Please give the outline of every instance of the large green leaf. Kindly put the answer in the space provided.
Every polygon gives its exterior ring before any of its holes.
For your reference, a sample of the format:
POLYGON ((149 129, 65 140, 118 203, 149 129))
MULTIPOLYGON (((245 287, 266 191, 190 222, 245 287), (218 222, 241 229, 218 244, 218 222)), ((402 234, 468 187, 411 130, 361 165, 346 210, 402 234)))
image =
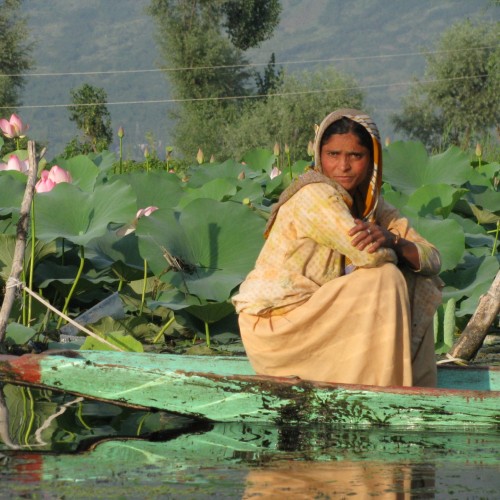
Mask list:
POLYGON ((176 207, 180 210, 187 205, 196 199, 201 198, 207 198, 215 200, 222 201, 227 198, 235 195, 237 191, 236 180, 232 181, 225 178, 219 178, 210 181, 198 188, 187 188, 185 195, 181 199, 176 207))
MULTIPOLYGON (((499 263, 497 258, 493 256, 489 256, 477 258, 468 255, 463 265, 442 274, 442 277, 446 284, 443 293, 443 297, 447 299, 454 297, 457 301, 464 297, 473 297, 476 299, 488 290, 499 268, 499 263)), ((475 305, 469 301, 460 308, 460 315, 472 313, 477 305, 477 300, 475 305)))
POLYGON ((452 147, 441 154, 429 157, 423 144, 416 142, 395 142, 389 146, 384 155, 384 180, 403 193, 411 194, 420 187, 432 184, 446 184, 460 186, 467 182, 477 178, 481 182, 485 179, 470 166, 469 159, 465 153, 456 147, 452 147))
POLYGON ((459 223, 454 220, 448 219, 443 220, 418 217, 412 220, 412 225, 416 231, 433 244, 434 244, 441 254, 442 271, 454 268, 461 260, 465 249, 465 237, 464 232, 459 223))
POLYGON ((222 178, 235 181, 239 179, 243 176, 246 178, 253 178, 260 173, 260 171, 256 173, 248 166, 232 160, 228 160, 223 163, 208 164, 192 166, 187 170, 188 184, 191 188, 201 187, 207 183, 215 179, 222 179, 222 178))
POLYGON ((64 238, 78 245, 84 245, 93 239, 105 234, 110 223, 124 223, 132 221, 136 213, 136 200, 131 188, 120 180, 113 183, 97 186, 93 192, 88 193, 71 184, 65 183, 57 184, 51 192, 37 194, 35 204, 36 236, 46 242, 58 238, 64 238))
POLYGON ((239 204, 230 202, 220 202, 208 199, 197 199, 185 207, 180 214, 172 211, 158 210, 148 217, 139 220, 137 231, 140 251, 155 274, 185 292, 207 300, 222 302, 228 299, 233 289, 239 285, 253 266, 263 243, 262 234, 266 222, 248 208, 239 204), (165 257, 165 251, 179 263, 178 269, 174 271, 165 257))
POLYGON ((135 193, 137 200, 137 208, 145 208, 151 206, 172 208, 176 206, 184 193, 179 180, 177 176, 163 171, 164 172, 136 172, 115 177, 130 185, 135 193))
POLYGON ((434 215, 440 215, 445 219, 448 217, 456 203, 467 190, 462 188, 455 188, 447 184, 429 184, 418 189, 407 199, 407 206, 413 208, 421 216, 425 216, 429 214, 434 215))
POLYGON ((261 149, 257 148, 253 149, 244 155, 243 160, 250 168, 257 172, 264 172, 269 175, 276 161, 276 157, 273 153, 266 149, 261 149))
POLYGON ((99 169, 96 165, 88 156, 83 155, 79 155, 68 159, 58 159, 58 166, 69 171, 72 177, 72 184, 78 187, 84 191, 92 191, 96 183, 96 180, 99 174, 99 169))
POLYGON ((0 171, 0 216, 11 214, 13 212, 19 212, 26 187, 27 178, 25 174, 15 171, 0 171))

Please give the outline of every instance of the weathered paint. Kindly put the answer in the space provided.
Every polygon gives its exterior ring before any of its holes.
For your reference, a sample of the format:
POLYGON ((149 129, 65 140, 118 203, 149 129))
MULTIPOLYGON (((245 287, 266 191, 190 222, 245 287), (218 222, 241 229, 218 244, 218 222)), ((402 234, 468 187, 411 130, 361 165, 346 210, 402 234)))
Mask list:
MULTIPOLYGON (((496 390, 431 389, 392 387, 387 388, 368 386, 311 382, 293 378, 268 377, 253 375, 248 363, 238 358, 217 358, 136 353, 117 353, 109 351, 68 351, 49 355, 28 355, 20 357, 0 356, 0 379, 11 382, 30 383, 99 399, 165 410, 179 414, 223 422, 240 421, 285 424, 308 422, 336 424, 437 428, 450 426, 499 428, 500 424, 500 392, 496 390)), ((484 374, 488 374, 488 384, 495 386, 497 378, 483 369, 479 378, 483 388, 485 379, 484 374)), ((467 372, 458 370, 465 377, 467 372)))

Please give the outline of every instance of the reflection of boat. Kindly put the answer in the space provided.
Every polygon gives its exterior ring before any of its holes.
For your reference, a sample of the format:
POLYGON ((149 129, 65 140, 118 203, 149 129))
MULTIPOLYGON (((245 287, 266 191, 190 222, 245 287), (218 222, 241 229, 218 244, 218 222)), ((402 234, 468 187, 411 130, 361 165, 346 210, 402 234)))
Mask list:
MULTIPOLYGON (((232 423, 212 423, 204 433, 188 431, 163 443, 136 439, 103 441, 95 444, 86 453, 57 455, 35 453, 11 454, 4 468, 3 491, 39 488, 45 491, 55 490, 59 496, 78 488, 79 495, 72 494, 70 498, 106 498, 110 497, 139 498, 153 497, 178 498, 185 495, 190 498, 243 498, 257 492, 264 498, 282 498, 284 493, 295 498, 337 498, 334 492, 371 493, 389 491, 416 488, 409 484, 403 485, 400 481, 414 478, 434 480, 434 475, 441 475, 440 487, 447 493, 451 490, 457 493, 461 478, 467 476, 467 469, 483 478, 486 473, 496 479, 500 441, 498 433, 422 432, 413 430, 363 429, 348 429, 325 425, 283 425, 232 423), (307 494, 315 491, 329 493, 330 496, 307 494), (450 477, 443 479, 443 470, 451 471, 450 477)), ((469 492, 473 481, 462 484, 469 492)), ((486 491, 483 483, 480 492, 486 491)))
POLYGON ((188 416, 223 422, 241 421, 280 424, 307 422, 335 424, 378 425, 436 428, 450 426, 483 427, 497 428, 500 421, 500 369, 496 367, 440 367, 439 372, 439 389, 384 387, 312 382, 292 377, 268 377, 255 375, 246 359, 242 357, 218 357, 116 352, 108 351, 49 351, 42 355, 0 356, 0 380, 54 389, 97 399, 146 408, 160 409, 188 416))

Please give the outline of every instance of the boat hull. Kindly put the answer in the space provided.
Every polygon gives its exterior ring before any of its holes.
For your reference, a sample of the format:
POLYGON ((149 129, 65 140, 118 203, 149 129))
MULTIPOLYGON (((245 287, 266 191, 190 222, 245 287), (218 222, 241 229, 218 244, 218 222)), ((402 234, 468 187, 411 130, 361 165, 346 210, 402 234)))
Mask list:
POLYGON ((140 408, 153 408, 192 417, 221 422, 253 422, 283 424, 308 422, 347 425, 441 428, 452 426, 498 428, 500 424, 499 372, 497 368, 461 369, 440 369, 440 388, 379 387, 306 381, 293 377, 270 377, 255 375, 246 358, 172 355, 102 351, 64 351, 39 355, 0 356, 0 381, 43 387, 140 408))

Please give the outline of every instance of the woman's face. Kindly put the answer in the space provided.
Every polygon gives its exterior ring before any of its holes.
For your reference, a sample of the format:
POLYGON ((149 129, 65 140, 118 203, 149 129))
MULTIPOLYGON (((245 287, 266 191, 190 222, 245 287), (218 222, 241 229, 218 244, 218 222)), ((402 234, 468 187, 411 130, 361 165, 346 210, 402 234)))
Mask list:
POLYGON ((358 137, 352 133, 345 134, 333 134, 321 148, 321 164, 324 175, 334 180, 352 195, 353 195, 356 189, 371 173, 371 163, 370 151, 359 143, 358 137))

